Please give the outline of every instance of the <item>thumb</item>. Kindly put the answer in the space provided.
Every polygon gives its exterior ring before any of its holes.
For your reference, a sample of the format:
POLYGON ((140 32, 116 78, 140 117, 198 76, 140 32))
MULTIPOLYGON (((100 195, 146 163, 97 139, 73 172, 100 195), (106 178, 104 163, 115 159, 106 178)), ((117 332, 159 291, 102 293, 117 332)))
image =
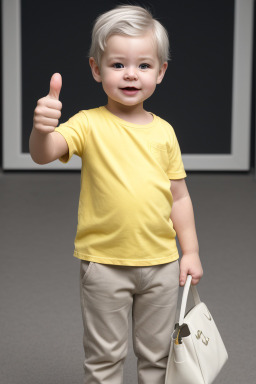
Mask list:
POLYGON ((60 74, 59 73, 55 73, 51 78, 50 82, 50 86, 49 95, 50 97, 58 100, 62 85, 62 78, 60 74))
POLYGON ((187 278, 188 272, 188 270, 186 269, 182 269, 181 267, 180 276, 180 286, 184 286, 187 278))

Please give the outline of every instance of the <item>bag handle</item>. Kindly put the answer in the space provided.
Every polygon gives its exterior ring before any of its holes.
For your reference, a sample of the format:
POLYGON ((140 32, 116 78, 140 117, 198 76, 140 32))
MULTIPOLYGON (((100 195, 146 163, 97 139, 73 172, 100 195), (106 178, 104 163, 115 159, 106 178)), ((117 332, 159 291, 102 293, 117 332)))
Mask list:
POLYGON ((187 279, 183 290, 183 294, 182 298, 180 314, 179 321, 179 326, 181 326, 183 324, 184 320, 187 303, 189 293, 191 293, 194 301, 195 305, 199 304, 201 302, 196 286, 193 286, 191 285, 192 277, 191 275, 187 275, 187 279))

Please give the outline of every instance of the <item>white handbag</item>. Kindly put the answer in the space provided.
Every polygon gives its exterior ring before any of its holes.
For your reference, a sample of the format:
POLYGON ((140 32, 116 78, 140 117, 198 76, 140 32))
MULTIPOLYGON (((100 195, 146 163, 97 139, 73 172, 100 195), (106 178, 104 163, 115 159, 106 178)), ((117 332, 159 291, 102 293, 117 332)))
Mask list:
POLYGON ((188 275, 186 283, 184 287, 181 305, 179 323, 176 325, 172 335, 170 349, 167 366, 165 384, 211 384, 219 373, 228 358, 227 352, 221 337, 211 314, 205 304, 201 301, 196 287, 191 285, 192 276, 188 275), (188 294, 192 295, 195 305, 185 316, 185 312, 187 304, 188 294))

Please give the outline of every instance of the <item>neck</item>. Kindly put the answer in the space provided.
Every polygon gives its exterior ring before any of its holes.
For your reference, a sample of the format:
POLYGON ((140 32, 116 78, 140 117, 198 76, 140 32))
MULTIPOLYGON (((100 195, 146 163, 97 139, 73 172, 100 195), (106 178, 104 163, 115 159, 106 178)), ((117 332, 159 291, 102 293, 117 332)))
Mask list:
POLYGON ((145 111, 143 107, 143 103, 137 104, 139 105, 128 106, 115 102, 111 101, 113 100, 108 100, 106 107, 109 111, 118 117, 124 120, 134 123, 142 124, 146 124, 152 121, 152 116, 149 112, 145 111))

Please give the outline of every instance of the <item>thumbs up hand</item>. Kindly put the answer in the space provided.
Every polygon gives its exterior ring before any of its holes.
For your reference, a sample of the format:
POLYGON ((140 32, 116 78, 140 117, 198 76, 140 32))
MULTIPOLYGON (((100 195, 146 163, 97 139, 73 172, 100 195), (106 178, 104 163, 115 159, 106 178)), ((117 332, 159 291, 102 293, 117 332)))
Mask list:
POLYGON ((35 129, 41 133, 46 134, 53 132, 58 125, 61 114, 62 104, 59 100, 59 95, 61 90, 62 84, 62 78, 60 74, 56 73, 52 77, 50 83, 50 89, 48 95, 38 100, 37 105, 34 112, 33 127, 35 129))
POLYGON ((62 84, 62 78, 60 74, 56 73, 52 76, 50 83, 50 87, 49 96, 54 99, 59 100, 59 95, 61 90, 62 84))

